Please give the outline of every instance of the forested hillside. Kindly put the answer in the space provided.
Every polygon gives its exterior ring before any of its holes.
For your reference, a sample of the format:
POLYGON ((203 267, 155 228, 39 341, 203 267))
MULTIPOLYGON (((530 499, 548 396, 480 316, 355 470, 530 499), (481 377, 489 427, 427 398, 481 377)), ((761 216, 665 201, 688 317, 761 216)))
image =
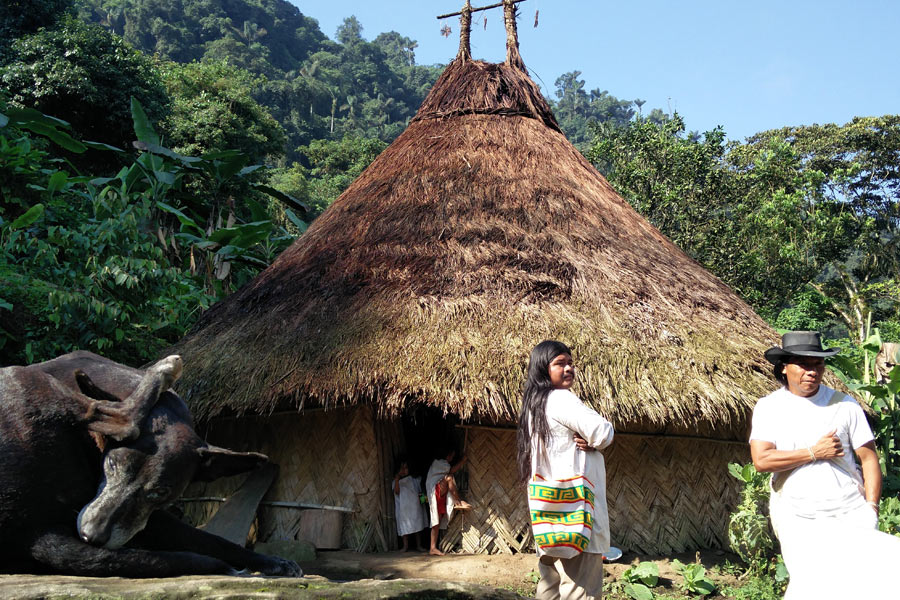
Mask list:
POLYGON ((416 42, 396 32, 381 33, 370 42, 362 38, 363 26, 350 16, 336 34, 337 42, 330 41, 314 21, 285 0, 265 0, 258 2, 219 0, 87 0, 80 11, 82 18, 104 26, 144 53, 175 62, 225 62, 257 76, 253 95, 283 127, 287 136, 284 153, 289 163, 301 157, 301 148, 316 139, 338 139, 347 134, 390 141, 405 127, 439 73, 441 68, 415 65, 416 42))
MULTIPOLYGON (((443 67, 416 64, 416 41, 394 31, 369 35, 350 14, 330 39, 313 18, 282 0, 13 0, 0 8, 0 106, 4 115, 0 223, 7 280, 0 298, 0 317, 6 362, 22 362, 71 348, 114 349, 123 358, 140 361, 183 333, 203 307, 231 292, 270 262, 313 219, 406 127, 443 67), (116 210, 134 212, 135 229, 92 255, 85 240, 98 239, 105 219, 116 210), (166 309, 133 302, 135 289, 166 309), (60 287, 60 273, 72 279, 60 287)), ((860 118, 846 125, 762 132, 745 143, 727 142, 723 131, 690 133, 682 119, 587 86, 576 69, 558 76, 548 98, 565 134, 606 174, 620 193, 669 237, 735 289, 776 326, 817 328, 860 344, 876 326, 888 338, 900 336, 897 251, 900 133, 896 116, 860 118)))

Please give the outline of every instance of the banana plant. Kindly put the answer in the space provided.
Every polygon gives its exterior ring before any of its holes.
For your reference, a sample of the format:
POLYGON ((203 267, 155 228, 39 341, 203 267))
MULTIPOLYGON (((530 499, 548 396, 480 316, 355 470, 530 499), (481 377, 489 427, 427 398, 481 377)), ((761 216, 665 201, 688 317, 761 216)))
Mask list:
POLYGON ((900 491, 900 447, 897 442, 900 437, 900 365, 894 366, 884 379, 880 381, 877 365, 877 358, 884 345, 878 328, 872 328, 868 325, 868 334, 861 346, 861 356, 856 360, 840 355, 830 357, 827 361, 828 366, 843 382, 848 388, 866 402, 875 414, 874 422, 875 434, 884 483, 884 488, 887 493, 900 491))
POLYGON ((250 213, 249 219, 240 219, 233 208, 233 199, 224 197, 240 182, 285 204, 287 218, 302 232, 307 225, 294 211, 307 212, 307 206, 291 196, 269 186, 252 181, 249 176, 265 167, 261 165, 247 165, 249 156, 235 149, 209 153, 196 157, 183 156, 161 145, 159 137, 137 100, 132 98, 132 114, 138 139, 133 145, 142 153, 134 167, 141 172, 149 194, 158 210, 175 218, 179 230, 170 237, 174 249, 178 242, 190 249, 189 265, 194 273, 200 270, 204 262, 207 276, 221 282, 230 276, 232 263, 241 262, 258 269, 267 267, 276 254, 293 239, 284 229, 275 225, 262 205, 250 197, 242 197, 242 204, 250 213), (188 193, 170 194, 173 190, 185 192, 185 182, 195 176, 210 183, 211 200, 200 204, 188 193), (223 216, 222 208, 230 204, 227 217, 223 216), (208 255, 208 260, 202 261, 203 252, 208 255))

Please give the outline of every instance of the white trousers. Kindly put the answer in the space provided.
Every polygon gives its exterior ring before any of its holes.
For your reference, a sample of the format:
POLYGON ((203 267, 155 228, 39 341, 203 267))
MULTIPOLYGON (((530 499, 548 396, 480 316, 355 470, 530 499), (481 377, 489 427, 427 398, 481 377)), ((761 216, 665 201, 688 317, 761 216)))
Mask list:
POLYGON ((871 507, 864 504, 841 515, 811 519, 796 516, 779 504, 777 500, 770 505, 772 521, 780 542, 782 554, 791 579, 783 600, 822 600, 875 599, 900 597, 890 576, 900 565, 900 538, 877 531, 877 516, 871 507))
POLYGON ((568 559, 562 559, 543 556, 539 559, 539 573, 541 578, 537 586, 536 595, 536 600, 598 600, 602 598, 603 576, 603 567, 602 554, 588 553, 582 553, 575 557, 568 559))

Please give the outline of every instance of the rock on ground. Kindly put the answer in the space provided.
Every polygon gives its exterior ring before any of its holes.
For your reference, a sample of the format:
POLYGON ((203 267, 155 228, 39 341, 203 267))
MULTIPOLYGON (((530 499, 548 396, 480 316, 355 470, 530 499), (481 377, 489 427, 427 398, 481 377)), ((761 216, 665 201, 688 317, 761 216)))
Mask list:
POLYGON ((0 575, 0 600, 189 600, 202 599, 230 600, 245 599, 290 600, 325 599, 391 599, 514 600, 523 598, 513 592, 470 583, 457 583, 420 579, 375 580, 368 579, 346 582, 338 582, 315 576, 291 578, 206 576, 195 576, 160 579, 93 578, 65 576, 0 575))

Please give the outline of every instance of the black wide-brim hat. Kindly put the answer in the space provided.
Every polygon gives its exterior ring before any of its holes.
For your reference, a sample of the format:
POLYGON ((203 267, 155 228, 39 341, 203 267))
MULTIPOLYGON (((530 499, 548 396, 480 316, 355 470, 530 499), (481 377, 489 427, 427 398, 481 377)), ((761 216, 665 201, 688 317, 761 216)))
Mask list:
POLYGON ((830 357, 838 353, 840 349, 823 349, 820 333, 813 331, 796 331, 785 333, 782 338, 782 347, 775 346, 764 352, 764 357, 773 364, 791 357, 830 357))

